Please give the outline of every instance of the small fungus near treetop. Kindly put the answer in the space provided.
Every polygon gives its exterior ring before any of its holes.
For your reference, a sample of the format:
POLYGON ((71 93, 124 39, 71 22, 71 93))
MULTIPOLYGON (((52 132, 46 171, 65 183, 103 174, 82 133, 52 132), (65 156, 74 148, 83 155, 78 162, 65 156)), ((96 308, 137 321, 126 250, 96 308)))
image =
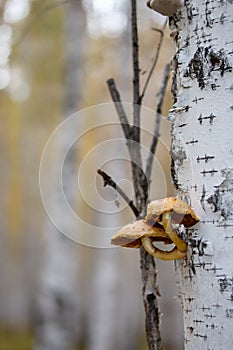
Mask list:
POLYGON ((148 7, 161 14, 165 16, 173 16, 176 12, 179 9, 184 5, 184 1, 182 0, 147 0, 146 2, 148 7))

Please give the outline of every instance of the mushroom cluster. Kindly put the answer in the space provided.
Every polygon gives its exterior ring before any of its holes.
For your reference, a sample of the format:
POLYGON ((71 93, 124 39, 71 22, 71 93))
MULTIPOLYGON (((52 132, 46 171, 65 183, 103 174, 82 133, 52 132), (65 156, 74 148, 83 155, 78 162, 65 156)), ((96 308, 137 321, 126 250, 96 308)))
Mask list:
POLYGON ((145 219, 136 221, 125 226, 112 237, 111 243, 118 246, 134 248, 138 248, 142 245, 149 254, 162 260, 172 260, 184 258, 186 256, 187 248, 187 244, 177 234, 172 225, 175 224, 183 225, 186 227, 190 227, 197 223, 199 219, 191 208, 183 201, 177 198, 170 197, 159 200, 152 201, 147 208, 147 214, 145 219), (170 251, 163 251, 152 244, 157 241, 166 244, 175 244, 175 247, 170 251))

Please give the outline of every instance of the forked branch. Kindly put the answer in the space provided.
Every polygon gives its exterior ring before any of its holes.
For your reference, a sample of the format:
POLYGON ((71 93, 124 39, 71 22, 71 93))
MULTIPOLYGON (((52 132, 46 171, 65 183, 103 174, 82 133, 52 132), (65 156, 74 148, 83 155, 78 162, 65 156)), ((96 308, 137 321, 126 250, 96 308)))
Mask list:
MULTIPOLYGON (((140 120, 141 104, 154 69, 158 60, 163 38, 163 32, 162 32, 154 60, 141 95, 140 94, 140 79, 139 56, 138 34, 137 21, 137 7, 136 0, 131 0, 132 48, 133 74, 133 126, 130 126, 122 104, 119 92, 113 79, 107 81, 110 92, 117 111, 120 122, 126 139, 131 161, 136 207, 133 202, 112 179, 110 176, 99 169, 98 174, 102 176, 105 186, 108 185, 114 188, 128 204, 137 218, 144 217, 145 213, 148 195, 148 179, 142 167, 142 163, 140 145, 140 120)), ((160 316, 157 297, 158 296, 157 277, 155 262, 152 256, 147 253, 143 247, 140 251, 143 291, 143 297, 146 315, 145 319, 146 327, 146 337, 149 350, 162 350, 160 331, 160 316)), ((156 114, 155 131, 158 130, 158 125, 159 121, 157 115, 161 109, 163 99, 163 95, 165 91, 167 81, 164 77, 166 81, 161 88, 156 114)), ((154 154, 157 142, 157 132, 153 138, 151 146, 151 154, 154 154)), ((150 178, 153 157, 147 161, 147 172, 150 178)))

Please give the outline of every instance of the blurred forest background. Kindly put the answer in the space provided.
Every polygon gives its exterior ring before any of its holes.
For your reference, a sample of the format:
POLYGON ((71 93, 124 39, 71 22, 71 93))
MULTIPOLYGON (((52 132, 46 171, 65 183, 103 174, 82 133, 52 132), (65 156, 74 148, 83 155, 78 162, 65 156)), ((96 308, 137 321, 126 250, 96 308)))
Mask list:
MULTIPOLYGON (((117 229, 133 219, 133 215, 111 188, 103 188, 102 179, 95 174, 98 167, 106 170, 131 196, 130 173, 127 162, 121 160, 122 150, 104 142, 122 137, 121 127, 92 127, 93 120, 97 121, 102 112, 107 114, 110 123, 119 121, 112 105, 100 105, 112 102, 105 81, 114 76, 124 102, 132 102, 132 79, 130 25, 130 2, 125 0, 0 0, 0 87, 1 121, 0 125, 1 161, 0 181, 1 185, 0 284, 0 350, 60 350, 73 349, 104 350, 146 349, 144 330, 144 314, 141 289, 139 254, 136 250, 110 248, 106 243, 117 229), (77 111, 83 111, 80 118, 80 128, 87 131, 75 145, 66 160, 63 177, 67 198, 83 222, 91 223, 96 230, 80 226, 65 217, 62 204, 54 184, 53 164, 72 135, 68 133, 51 156, 47 171, 47 184, 52 205, 68 230, 82 232, 83 239, 69 239, 52 224, 42 203, 39 185, 39 167, 44 147, 52 132, 66 118, 77 111), (89 236, 100 241, 96 245, 84 239, 89 236), (81 180, 79 189, 76 179, 80 175, 81 180), (101 231, 106 239, 101 241, 101 231), (96 192, 103 199, 100 203, 96 192)), ((182 349, 183 337, 180 307, 176 299, 176 289, 173 264, 169 262, 157 262, 159 272, 160 306, 162 314, 162 333, 164 349, 182 349)), ((140 0, 138 4, 140 59, 142 86, 155 55, 160 35, 151 28, 162 28, 166 18, 148 10, 144 1, 140 0)), ((151 198, 155 199, 174 194, 170 178, 169 141, 169 123, 162 117, 161 134, 165 141, 158 145, 153 173, 151 198)), ((157 94, 161 85, 164 66, 172 58, 174 47, 167 27, 159 60, 147 91, 144 102, 147 118, 142 119, 146 129, 153 130, 157 94)), ((162 114, 166 116, 172 103, 169 85, 162 114)), ((147 148, 148 136, 145 132, 144 143, 147 148)))

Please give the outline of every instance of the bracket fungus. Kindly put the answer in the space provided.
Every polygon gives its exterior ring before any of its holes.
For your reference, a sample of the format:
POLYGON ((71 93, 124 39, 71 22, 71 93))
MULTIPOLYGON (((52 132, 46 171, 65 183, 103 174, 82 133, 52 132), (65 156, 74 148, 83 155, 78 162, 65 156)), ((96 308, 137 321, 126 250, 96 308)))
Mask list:
POLYGON ((147 208, 147 217, 143 220, 138 220, 125 226, 112 237, 111 244, 118 245, 123 247, 138 248, 142 245, 149 254, 162 260, 172 260, 184 258, 186 255, 187 245, 177 234, 171 224, 182 224, 186 227, 189 227, 197 223, 199 219, 191 208, 183 201, 177 198, 170 197, 163 199, 154 201, 149 204, 147 208), (152 244, 157 241, 166 244, 175 244, 175 247, 170 251, 163 251, 152 244))
POLYGON ((173 16, 176 12, 179 9, 184 5, 184 1, 182 0, 147 0, 146 2, 148 7, 161 14, 165 16, 173 16))

